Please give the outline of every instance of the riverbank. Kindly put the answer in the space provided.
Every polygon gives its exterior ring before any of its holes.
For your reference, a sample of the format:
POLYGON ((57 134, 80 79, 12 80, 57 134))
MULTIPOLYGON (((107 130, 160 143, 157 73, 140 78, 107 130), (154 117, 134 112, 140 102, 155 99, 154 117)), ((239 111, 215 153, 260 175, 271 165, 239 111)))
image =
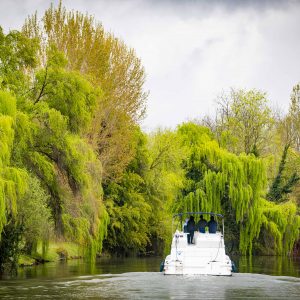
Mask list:
POLYGON ((48 246, 43 252, 43 247, 42 243, 38 243, 37 251, 31 255, 22 254, 19 256, 18 265, 21 267, 25 267, 37 265, 42 264, 46 262, 55 262, 63 260, 76 259, 83 258, 83 250, 77 244, 70 242, 51 241, 48 246))

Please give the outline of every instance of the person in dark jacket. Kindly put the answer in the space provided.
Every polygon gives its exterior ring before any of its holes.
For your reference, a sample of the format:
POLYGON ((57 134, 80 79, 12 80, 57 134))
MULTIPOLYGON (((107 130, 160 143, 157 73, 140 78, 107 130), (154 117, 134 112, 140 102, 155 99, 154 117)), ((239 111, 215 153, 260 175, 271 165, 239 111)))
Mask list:
POLYGON ((211 215, 210 220, 207 224, 207 225, 209 229, 209 233, 216 233, 217 229, 217 223, 214 219, 214 216, 212 216, 211 215))
POLYGON ((197 222, 197 227, 200 233, 205 233, 205 227, 207 226, 207 222, 204 218, 203 220, 203 215, 200 215, 200 219, 198 223, 197 222))
POLYGON ((187 232, 188 232, 187 236, 188 244, 193 244, 193 240, 195 228, 195 224, 194 217, 192 216, 190 216, 190 218, 187 224, 187 232))

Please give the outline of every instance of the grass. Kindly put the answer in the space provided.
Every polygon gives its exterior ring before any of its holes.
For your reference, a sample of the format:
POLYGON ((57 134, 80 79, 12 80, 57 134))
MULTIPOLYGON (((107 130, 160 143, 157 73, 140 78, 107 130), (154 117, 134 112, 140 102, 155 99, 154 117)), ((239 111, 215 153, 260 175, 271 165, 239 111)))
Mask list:
POLYGON ((36 253, 30 256, 24 254, 20 255, 18 262, 19 266, 31 266, 38 262, 49 261, 54 262, 60 260, 64 260, 78 258, 83 257, 83 252, 81 248, 76 244, 71 242, 55 241, 50 241, 46 250, 46 254, 45 252, 43 256, 43 246, 41 241, 38 244, 36 253))
POLYGON ((36 263, 35 259, 27 255, 22 255, 24 254, 20 255, 18 262, 19 265, 22 266, 31 266, 36 263))
POLYGON ((82 251, 78 245, 74 243, 70 242, 50 241, 45 254, 43 255, 42 247, 42 243, 38 244, 36 256, 41 259, 49 261, 55 261, 63 259, 68 259, 77 258, 82 256, 82 251))

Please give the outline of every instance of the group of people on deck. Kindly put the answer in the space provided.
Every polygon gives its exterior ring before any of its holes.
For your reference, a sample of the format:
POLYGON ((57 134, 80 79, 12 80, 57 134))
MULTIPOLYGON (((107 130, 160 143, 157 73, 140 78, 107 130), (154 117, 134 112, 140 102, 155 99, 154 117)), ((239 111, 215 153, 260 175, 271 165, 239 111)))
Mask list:
POLYGON ((209 234, 210 233, 215 234, 217 230, 217 223, 214 219, 214 215, 210 217, 210 221, 208 223, 203 217, 203 215, 200 215, 200 219, 197 224, 195 223, 194 218, 193 216, 189 216, 191 217, 185 221, 187 222, 184 224, 184 232, 188 233, 187 236, 188 244, 193 244, 193 242, 194 232, 198 230, 201 233, 205 233, 205 228, 208 227, 209 234))

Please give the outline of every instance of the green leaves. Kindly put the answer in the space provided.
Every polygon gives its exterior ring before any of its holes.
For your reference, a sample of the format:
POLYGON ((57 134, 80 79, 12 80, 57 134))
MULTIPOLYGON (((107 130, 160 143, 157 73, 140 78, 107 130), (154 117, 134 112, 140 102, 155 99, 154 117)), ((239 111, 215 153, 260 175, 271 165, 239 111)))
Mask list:
POLYGON ((26 70, 29 70, 33 68, 37 65, 37 51, 39 47, 37 39, 32 39, 27 37, 23 34, 17 31, 11 31, 9 34, 5 35, 0 26, 0 88, 8 89, 13 91, 18 94, 22 94, 26 86, 30 79, 26 70))
POLYGON ((80 12, 68 11, 60 2, 58 6, 50 5, 39 24, 36 14, 26 20, 23 31, 26 36, 39 39, 42 51, 38 54, 47 62, 47 72, 42 71, 38 77, 35 92, 35 102, 48 96, 49 105, 59 110, 68 118, 69 125, 73 133, 86 134, 96 149, 102 162, 103 170, 102 176, 105 183, 119 179, 129 163, 134 157, 134 152, 131 147, 134 142, 134 137, 133 133, 139 121, 141 121, 145 113, 145 106, 148 93, 143 91, 143 86, 145 79, 145 72, 140 60, 136 55, 134 50, 127 47, 125 43, 104 30, 103 26, 92 17, 80 12), (77 77, 78 72, 93 85, 93 90, 82 78, 77 77), (69 70, 65 74, 62 69, 69 70), (50 88, 50 93, 46 90, 50 88), (94 110, 96 104, 96 113, 94 110))
POLYGON ((151 211, 151 207, 147 202, 147 198, 145 197, 144 180, 138 175, 127 171, 123 176, 121 183, 111 183, 105 190, 105 201, 108 212, 110 216, 110 223, 108 229, 108 235, 104 245, 108 250, 116 252, 120 254, 127 254, 140 252, 144 252, 146 247, 149 242, 149 235, 150 231, 149 226, 149 219, 151 211))
POLYGON ((238 154, 243 152, 247 154, 253 153, 257 156, 265 153, 268 147, 274 125, 274 118, 271 109, 269 108, 267 99, 265 93, 255 90, 245 90, 241 89, 237 90, 232 89, 229 95, 222 95, 218 100, 218 106, 216 122, 214 132, 221 146, 222 146, 230 151, 238 154))
POLYGON ((108 216, 102 203, 102 166, 94 149, 89 143, 86 137, 91 128, 99 100, 102 96, 100 89, 93 87, 89 81, 78 72, 65 70, 67 59, 54 47, 49 48, 47 66, 36 71, 36 42, 15 31, 5 36, 1 30, 0 45, 2 50, 0 60, 0 73, 3 88, 13 90, 18 97, 18 101, 7 91, 0 91, 0 234, 9 217, 16 224, 22 224, 22 243, 18 246, 28 253, 36 250, 37 243, 41 241, 46 245, 49 238, 56 235, 73 241, 90 250, 88 254, 94 258, 97 252, 101 251, 108 221, 108 216), (28 70, 35 72, 32 83, 27 75, 28 70))
POLYGON ((187 123, 178 128, 178 134, 182 136, 183 146, 188 148, 189 155, 183 162, 183 167, 186 172, 186 182, 182 191, 182 196, 174 202, 174 211, 203 211, 223 213, 230 218, 235 218, 228 223, 235 224, 232 228, 228 228, 229 236, 237 237, 231 233, 236 231, 235 226, 238 226, 239 238, 239 249, 242 254, 251 254, 253 249, 253 242, 258 239, 262 229, 266 230, 274 239, 274 247, 278 253, 286 255, 292 250, 292 245, 298 234, 297 229, 299 218, 296 214, 296 207, 294 202, 290 201, 283 205, 275 205, 266 200, 267 177, 265 164, 264 160, 251 155, 242 154, 238 156, 222 149, 202 127, 195 124, 187 123), (289 229, 287 225, 289 219, 293 219, 294 223, 289 223, 289 229), (290 247, 282 247, 284 240, 290 247), (288 209, 288 216, 284 213, 288 209))
POLYGON ((56 67, 47 67, 47 68, 38 72, 36 76, 36 81, 34 89, 35 104, 41 101, 44 101, 48 104, 49 108, 54 108, 67 118, 68 126, 69 130, 75 133, 82 134, 87 132, 90 128, 92 120, 95 114, 96 104, 96 98, 99 102, 101 95, 100 91, 95 89, 83 76, 76 72, 72 72, 56 67))
POLYGON ((41 185, 41 182, 31 174, 27 177, 28 188, 24 196, 19 198, 18 203, 18 219, 23 228, 22 238, 25 245, 25 251, 30 254, 37 251, 37 245, 39 241, 46 243, 53 233, 53 221, 51 217, 51 211, 48 206, 49 196, 41 185))

